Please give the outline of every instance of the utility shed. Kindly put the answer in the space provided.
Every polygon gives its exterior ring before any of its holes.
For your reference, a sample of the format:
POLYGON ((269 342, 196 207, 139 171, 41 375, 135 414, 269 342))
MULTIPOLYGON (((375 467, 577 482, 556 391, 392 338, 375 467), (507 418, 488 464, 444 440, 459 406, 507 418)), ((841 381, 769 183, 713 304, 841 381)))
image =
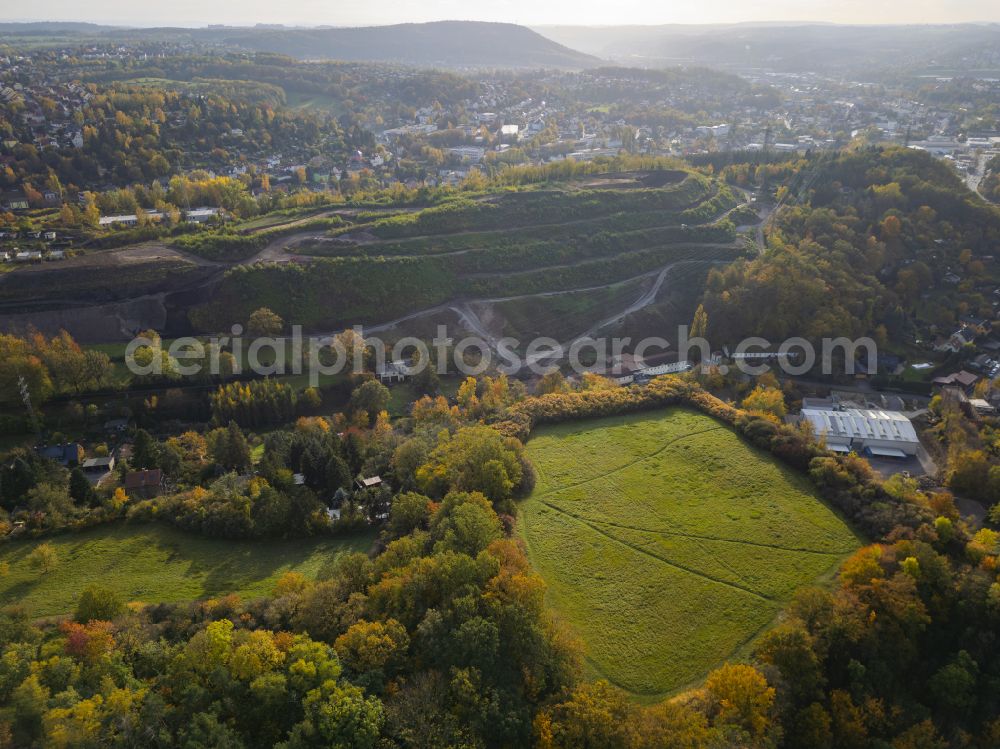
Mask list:
POLYGON ((899 412, 871 409, 850 409, 840 410, 807 408, 802 410, 802 418, 809 421, 816 435, 824 437, 829 449, 839 452, 861 452, 881 457, 903 457, 915 455, 919 446, 919 440, 913 425, 905 415, 899 412))

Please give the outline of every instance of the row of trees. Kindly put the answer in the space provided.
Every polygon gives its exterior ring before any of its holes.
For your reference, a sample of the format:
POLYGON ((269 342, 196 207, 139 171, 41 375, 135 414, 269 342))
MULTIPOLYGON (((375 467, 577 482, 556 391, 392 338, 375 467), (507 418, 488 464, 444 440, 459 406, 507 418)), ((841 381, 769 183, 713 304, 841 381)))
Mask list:
POLYGON ((112 365, 108 356, 98 350, 81 348, 65 330, 50 339, 37 332, 24 336, 0 333, 0 403, 12 412, 15 404, 22 404, 26 391, 33 404, 40 405, 55 394, 77 394, 107 385, 112 375, 112 365))

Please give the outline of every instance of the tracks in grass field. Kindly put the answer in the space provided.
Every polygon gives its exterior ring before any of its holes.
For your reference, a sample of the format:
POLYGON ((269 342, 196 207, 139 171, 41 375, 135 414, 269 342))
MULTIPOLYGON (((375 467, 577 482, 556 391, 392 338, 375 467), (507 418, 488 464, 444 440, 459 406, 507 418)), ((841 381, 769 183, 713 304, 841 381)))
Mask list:
MULTIPOLYGON (((591 519, 565 509, 543 498, 554 493, 582 486, 618 473, 630 467, 656 456, 679 442, 692 437, 725 428, 721 425, 684 434, 666 442, 653 452, 647 455, 643 455, 597 477, 567 485, 545 492, 539 497, 539 501, 546 506, 588 527, 600 535, 639 553, 654 559, 663 564, 720 585, 732 588, 766 601, 772 601, 773 599, 746 585, 737 583, 720 578, 665 558, 639 545, 621 538, 599 526, 603 525, 626 528, 615 524, 591 519)), ((742 579, 738 572, 724 564, 735 577, 742 579)), ((711 539, 715 540, 730 540, 728 539, 711 539)), ((691 539, 697 538, 692 534, 691 539)))
POLYGON ((710 432, 727 429, 721 425, 684 434, 668 441, 652 452, 638 457, 595 477, 547 490, 538 497, 539 502, 552 510, 589 528, 603 537, 671 567, 720 585, 736 589, 766 601, 775 601, 774 597, 764 594, 747 584, 740 572, 727 564, 724 558, 714 555, 715 560, 741 582, 727 580, 664 557, 637 543, 622 538, 614 533, 614 529, 637 532, 653 536, 682 538, 692 540, 705 554, 712 554, 701 542, 726 543, 769 550, 793 553, 804 553, 834 558, 850 553, 851 549, 824 550, 802 546, 786 546, 781 544, 673 530, 662 530, 595 518, 571 511, 551 500, 551 495, 590 484, 596 481, 605 479, 652 458, 684 440, 710 432))
MULTIPOLYGON (((562 346, 567 350, 576 342, 592 337, 604 328, 623 321, 628 315, 635 313, 654 303, 664 284, 671 280, 671 272, 681 266, 726 263, 730 260, 692 258, 684 260, 673 261, 662 267, 628 278, 594 286, 499 297, 451 301, 413 312, 390 321, 364 328, 365 335, 372 335, 392 330, 407 322, 447 312, 453 312, 468 330, 488 344, 494 355, 499 353, 500 336, 492 333, 473 308, 471 304, 496 304, 534 298, 546 298, 606 289, 615 286, 654 278, 650 288, 642 292, 640 297, 626 307, 599 321, 562 346)), ((530 361, 524 360, 523 366, 540 363, 549 357, 541 356, 530 361)), ((330 333, 317 335, 334 335, 330 333)))
POLYGON ((668 531, 629 525, 611 521, 588 518, 569 511, 548 500, 541 499, 541 502, 552 509, 587 523, 594 523, 622 529, 663 536, 673 536, 695 540, 730 543, 761 548, 798 553, 808 553, 817 555, 838 557, 851 553, 851 549, 828 551, 813 549, 805 547, 786 546, 733 538, 690 533, 682 531, 668 531))
POLYGON ((561 492, 591 483, 599 478, 604 478, 621 472, 639 463, 650 459, 663 452, 676 443, 706 433, 728 428, 719 424, 708 428, 694 431, 681 435, 665 442, 657 449, 647 455, 642 455, 596 477, 558 487, 540 494, 541 499, 556 492, 561 492))
MULTIPOLYGON (((593 523, 567 512, 560 510, 577 521, 585 525, 604 537, 616 542, 636 552, 656 560, 668 566, 707 580, 714 583, 735 589, 765 601, 773 601, 774 599, 746 586, 719 578, 662 557, 643 547, 620 538, 599 527, 593 523)), ((544 502, 547 506, 555 507, 549 503, 544 502)))
POLYGON ((721 422, 684 408, 665 408, 662 415, 637 414, 596 418, 582 424, 557 424, 540 427, 525 447, 538 473, 537 489, 521 505, 517 532, 524 540, 531 563, 550 587, 546 598, 585 643, 588 672, 643 698, 662 698, 699 681, 723 660, 742 657, 799 587, 827 582, 841 560, 858 547, 859 539, 798 476, 752 447, 721 422))

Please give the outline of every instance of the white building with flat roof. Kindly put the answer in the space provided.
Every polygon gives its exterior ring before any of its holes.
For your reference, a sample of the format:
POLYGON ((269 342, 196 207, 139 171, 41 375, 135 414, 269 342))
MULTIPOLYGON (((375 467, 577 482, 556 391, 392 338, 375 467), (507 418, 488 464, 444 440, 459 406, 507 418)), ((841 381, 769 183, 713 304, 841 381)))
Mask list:
POLYGON ((822 408, 806 408, 801 411, 802 418, 810 423, 816 436, 824 438, 828 449, 838 452, 850 452, 863 453, 877 457, 891 457, 902 458, 916 454, 919 446, 919 439, 911 422, 903 413, 871 409, 850 409, 838 410, 822 408))

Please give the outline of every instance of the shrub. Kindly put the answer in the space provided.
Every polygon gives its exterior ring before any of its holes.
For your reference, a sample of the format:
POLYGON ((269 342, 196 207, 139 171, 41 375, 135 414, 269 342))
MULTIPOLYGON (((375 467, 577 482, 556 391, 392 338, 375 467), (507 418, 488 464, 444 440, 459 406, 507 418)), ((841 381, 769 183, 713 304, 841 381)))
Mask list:
POLYGON ((112 621, 125 612, 125 604, 115 591, 98 585, 90 585, 82 592, 74 614, 74 620, 82 625, 94 620, 107 621, 112 621))

